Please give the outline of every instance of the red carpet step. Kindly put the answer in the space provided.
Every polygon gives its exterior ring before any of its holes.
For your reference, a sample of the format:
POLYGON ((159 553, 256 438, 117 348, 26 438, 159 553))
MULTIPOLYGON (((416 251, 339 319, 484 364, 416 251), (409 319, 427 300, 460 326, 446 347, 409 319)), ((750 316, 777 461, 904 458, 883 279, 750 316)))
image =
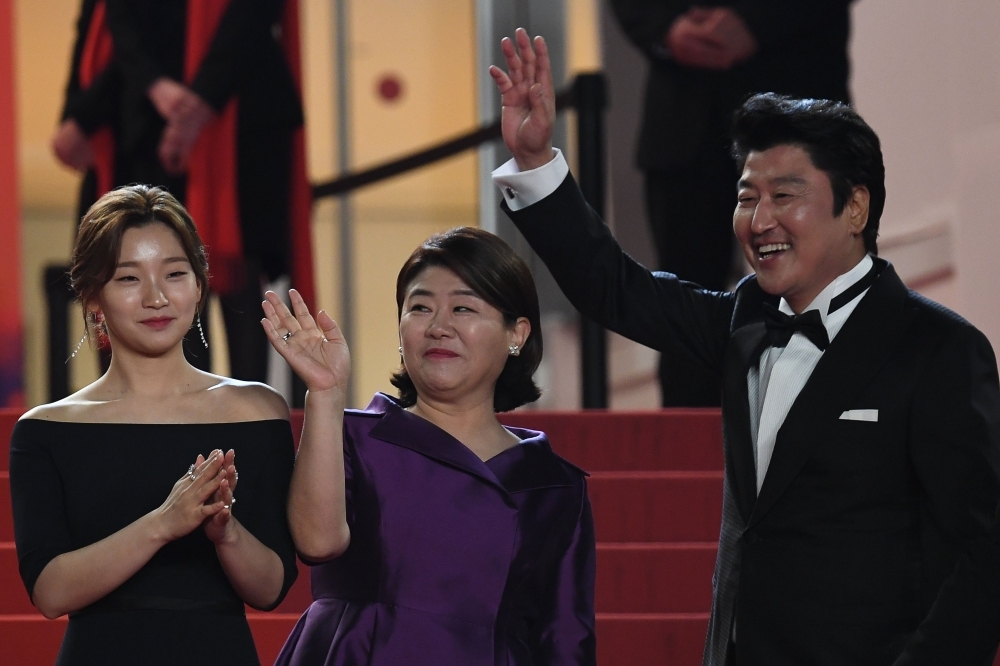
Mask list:
POLYGON ((588 490, 594 513, 596 534, 599 541, 624 542, 644 541, 665 542, 717 541, 720 529, 723 473, 719 471, 629 471, 625 472, 592 472, 588 482, 588 490))
POLYGON ((8 471, 0 472, 0 543, 13 541, 14 537, 13 532, 13 518, 10 504, 9 477, 8 471))
POLYGON ((695 543, 631 543, 619 544, 598 542, 597 547, 597 579, 595 605, 597 613, 709 613, 711 606, 711 582, 717 550, 717 542, 695 543))
POLYGON ((558 454, 591 473, 598 471, 647 471, 680 470, 721 471, 723 467, 720 412, 716 409, 674 409, 649 412, 543 412, 521 411, 500 415, 500 420, 507 425, 545 431, 558 454))

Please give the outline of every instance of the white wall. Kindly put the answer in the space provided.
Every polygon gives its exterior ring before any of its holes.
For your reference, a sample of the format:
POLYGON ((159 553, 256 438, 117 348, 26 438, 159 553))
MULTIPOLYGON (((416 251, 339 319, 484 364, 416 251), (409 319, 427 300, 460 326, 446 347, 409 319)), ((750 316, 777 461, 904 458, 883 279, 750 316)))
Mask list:
POLYGON ((1000 259, 996 251, 1000 237, 1000 49, 995 38, 1000 29, 1000 3, 995 0, 950 0, 944 3, 927 0, 860 0, 854 5, 852 50, 853 70, 852 87, 857 108, 881 137, 886 162, 888 199, 881 229, 890 237, 912 228, 944 221, 950 222, 954 237, 952 261, 956 272, 953 288, 930 293, 966 317, 986 333, 995 348, 1000 348, 1000 259))

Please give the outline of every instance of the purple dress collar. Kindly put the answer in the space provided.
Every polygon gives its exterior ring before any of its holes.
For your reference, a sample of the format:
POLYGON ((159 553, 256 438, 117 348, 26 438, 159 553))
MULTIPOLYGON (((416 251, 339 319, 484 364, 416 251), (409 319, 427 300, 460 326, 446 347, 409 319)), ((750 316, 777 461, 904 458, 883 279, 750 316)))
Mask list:
POLYGON ((503 451, 485 462, 465 445, 431 422, 404 409, 391 397, 381 392, 376 394, 363 412, 383 415, 382 419, 371 431, 370 435, 382 441, 406 448, 466 472, 511 494, 535 489, 572 486, 573 480, 562 465, 567 464, 553 455, 548 439, 544 433, 528 429, 504 427, 521 440, 520 444, 503 451))

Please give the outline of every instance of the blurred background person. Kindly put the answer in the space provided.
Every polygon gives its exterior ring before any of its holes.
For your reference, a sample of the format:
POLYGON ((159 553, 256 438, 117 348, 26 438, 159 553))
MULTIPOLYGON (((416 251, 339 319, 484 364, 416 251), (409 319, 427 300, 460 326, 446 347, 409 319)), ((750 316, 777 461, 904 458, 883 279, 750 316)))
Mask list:
POLYGON ((186 361, 181 345, 189 329, 198 332, 209 281, 205 251, 190 216, 173 196, 158 188, 138 185, 117 189, 101 198, 83 219, 74 252, 72 283, 85 309, 89 337, 107 337, 113 352, 110 368, 100 379, 65 399, 29 410, 17 423, 11 440, 10 483, 19 569, 32 603, 49 619, 70 614, 57 665, 259 664, 243 604, 266 610, 278 605, 298 574, 285 509, 293 461, 292 437, 285 400, 265 385, 228 379, 198 370, 186 361))
POLYGON ((544 433, 502 426, 495 415, 537 400, 540 393, 532 378, 542 356, 538 299, 530 270, 502 239, 480 229, 458 228, 432 237, 417 248, 399 271, 396 292, 402 367, 392 376, 399 398, 378 393, 364 411, 343 411, 350 368, 349 350, 335 322, 322 310, 315 321, 299 295, 290 293, 294 316, 273 293, 268 291, 263 324, 271 342, 308 386, 305 422, 289 500, 290 523, 298 552, 314 565, 312 577, 314 602, 299 621, 278 658, 280 666, 368 664, 592 664, 596 663, 594 593, 596 554, 594 527, 584 472, 554 454, 544 433))
MULTIPOLYGON (((644 173, 647 217, 658 258, 658 267, 711 290, 724 291, 730 282, 733 253, 732 217, 736 202, 737 167, 730 153, 729 128, 733 112, 751 92, 775 92, 796 97, 850 101, 848 44, 851 0, 823 0, 807 3, 767 0, 748 0, 724 6, 706 6, 686 0, 610 0, 614 13, 628 37, 649 59, 642 123, 637 142, 637 163, 644 173)), ((718 406, 722 395, 718 377, 680 350, 662 355, 659 369, 663 406, 718 406)))
POLYGON ((120 72, 112 59, 111 42, 107 34, 89 33, 104 29, 104 0, 84 0, 76 25, 77 36, 74 43, 71 66, 60 123, 52 140, 52 150, 62 164, 84 174, 78 201, 78 221, 98 198, 98 191, 106 192, 113 188, 113 142, 114 130, 117 126, 121 89, 120 72), (100 165, 95 163, 96 154, 103 160, 100 165), (98 184, 99 172, 103 181, 98 184))
MULTIPOLYGON (((298 89, 298 13, 297 0, 254 3, 247 0, 85 0, 80 16, 64 116, 53 143, 57 157, 69 167, 89 171, 81 195, 81 208, 115 185, 139 182, 164 186, 189 207, 212 258, 211 288, 220 294, 233 378, 257 381, 267 380, 267 342, 256 320, 263 285, 289 274, 311 303, 313 290, 309 232, 310 195, 305 173, 302 111, 298 89)), ((193 338, 187 348, 190 362, 207 371, 211 354, 193 338)))

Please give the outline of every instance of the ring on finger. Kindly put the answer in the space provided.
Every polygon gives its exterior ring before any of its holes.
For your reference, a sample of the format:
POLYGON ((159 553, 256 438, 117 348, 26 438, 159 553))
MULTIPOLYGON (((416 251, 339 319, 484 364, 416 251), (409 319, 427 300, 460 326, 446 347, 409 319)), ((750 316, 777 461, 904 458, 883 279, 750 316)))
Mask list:
POLYGON ((187 475, 193 481, 196 477, 194 473, 194 471, 195 465, 193 464, 191 465, 190 465, 188 470, 187 475))
POLYGON ((282 340, 287 342, 289 338, 290 338, 294 335, 292 331, 288 331, 287 333, 282 336, 282 340))

